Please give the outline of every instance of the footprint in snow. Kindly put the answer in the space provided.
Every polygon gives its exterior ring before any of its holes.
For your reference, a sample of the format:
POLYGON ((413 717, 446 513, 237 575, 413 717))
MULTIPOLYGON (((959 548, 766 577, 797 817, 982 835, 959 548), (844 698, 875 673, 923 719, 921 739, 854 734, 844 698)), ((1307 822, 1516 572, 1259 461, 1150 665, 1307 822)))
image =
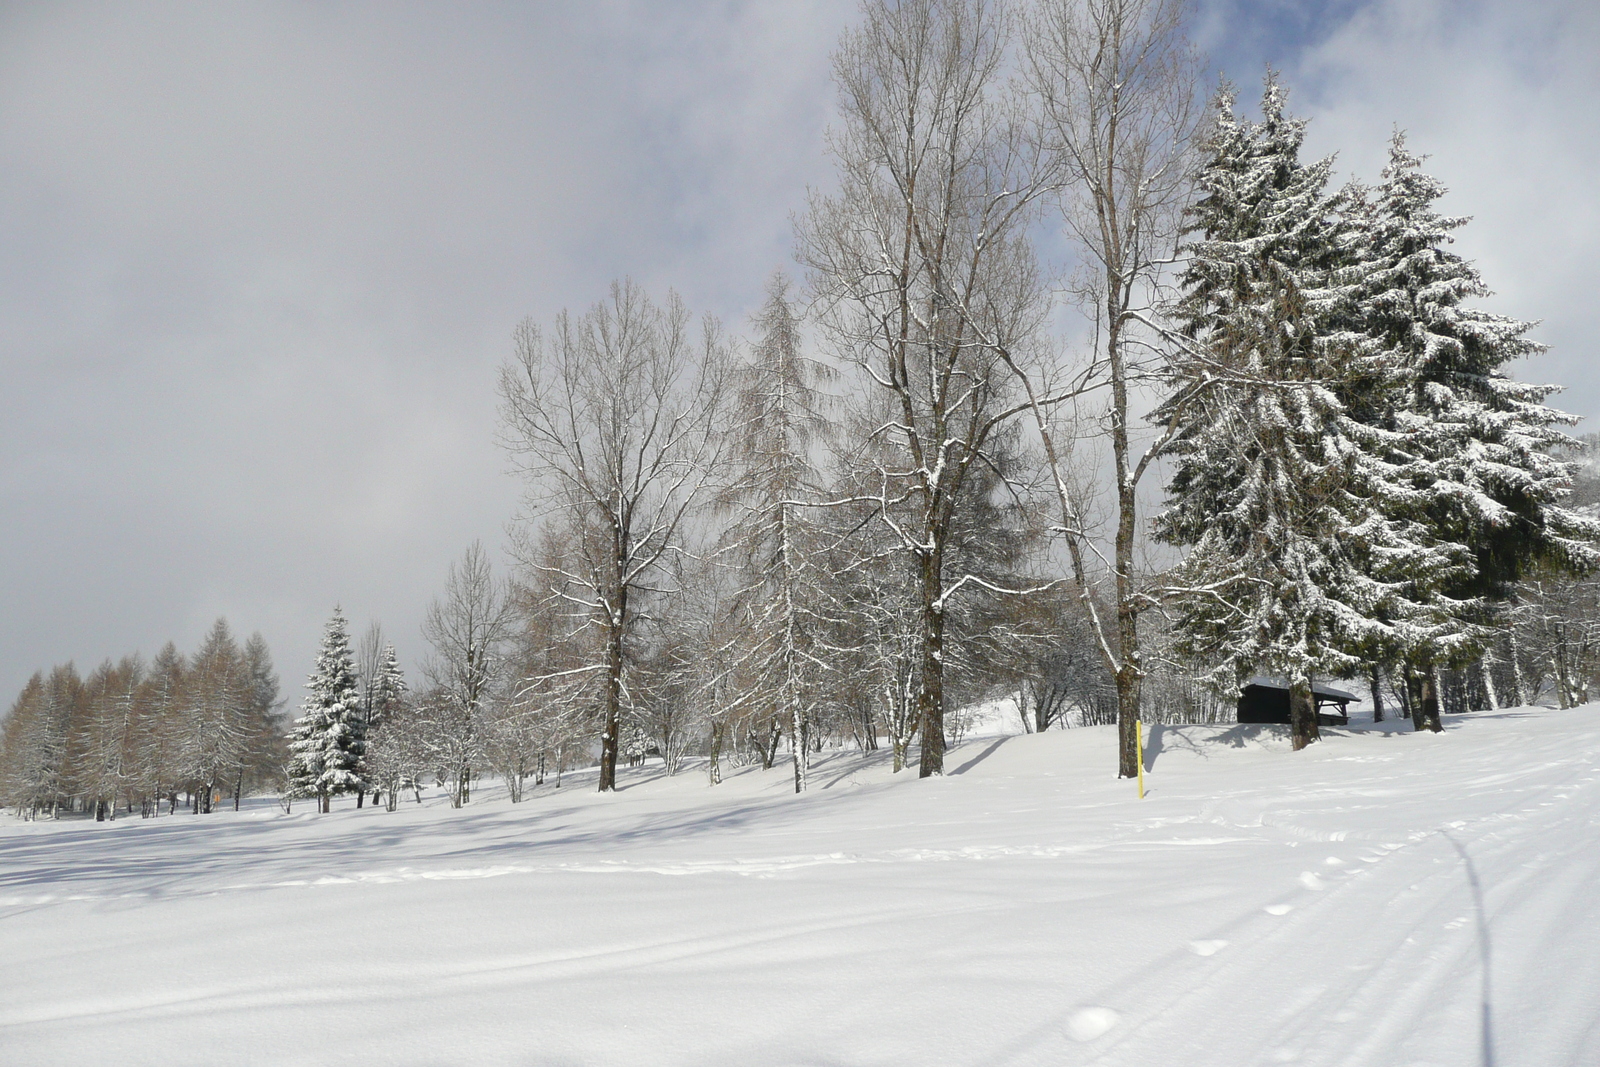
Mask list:
POLYGON ((1196 940, 1189 943, 1190 950, 1199 956, 1204 957, 1212 956, 1230 943, 1226 940, 1216 939, 1214 940, 1196 940))
POLYGON ((1319 891, 1325 888, 1325 882, 1314 872, 1306 871, 1301 874, 1299 880, 1301 885, 1308 890, 1319 891))
POLYGON ((1279 916, 1285 915, 1293 910, 1293 905, 1287 904, 1277 904, 1264 907, 1264 911, 1270 915, 1279 916))
POLYGON ((1073 1039, 1079 1042, 1089 1042, 1101 1036, 1115 1026, 1119 1018, 1118 1014, 1111 1009, 1102 1007, 1085 1007, 1075 1012, 1066 1022, 1066 1033, 1073 1039))

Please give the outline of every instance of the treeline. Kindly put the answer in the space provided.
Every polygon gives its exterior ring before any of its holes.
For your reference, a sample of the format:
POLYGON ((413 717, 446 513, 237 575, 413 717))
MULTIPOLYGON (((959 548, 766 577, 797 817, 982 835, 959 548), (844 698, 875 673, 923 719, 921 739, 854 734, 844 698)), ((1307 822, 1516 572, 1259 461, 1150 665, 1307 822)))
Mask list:
POLYGON ((21 817, 90 811, 98 821, 137 811, 144 817, 177 810, 181 797, 190 812, 204 813, 228 796, 237 808, 241 795, 258 788, 274 787, 282 774, 284 751, 278 681, 266 643, 255 633, 240 647, 223 619, 218 619, 198 649, 186 657, 169 642, 148 662, 136 654, 103 663, 84 678, 71 663, 32 676, 0 727, 0 796, 21 817))
POLYGON ((1377 184, 1329 188, 1333 160, 1301 160, 1305 128, 1270 72, 1257 119, 1242 118, 1226 85, 1203 107, 1181 4, 1170 0, 870 1, 833 56, 839 118, 829 142, 839 189, 811 197, 795 226, 804 291, 775 282, 749 345, 624 281, 585 313, 520 327, 500 384, 502 440, 528 482, 516 587, 482 603, 520 601, 521 628, 499 682, 461 707, 532 719, 599 744, 601 790, 640 731, 672 767, 688 751, 770 762, 785 737, 800 790, 814 744, 845 736, 936 775, 972 701, 1018 692, 1032 722, 1116 721, 1121 775, 1135 774, 1134 726, 1149 716, 1226 717, 1240 683, 1257 672, 1285 677, 1297 749, 1318 739, 1312 678, 1365 677, 1427 730, 1448 706, 1538 695, 1540 675, 1555 678, 1560 701, 1575 700, 1590 661, 1569 621, 1585 575, 1595 571, 1600 522, 1569 504, 1575 469, 1567 416, 1544 404, 1554 389, 1511 380, 1507 368, 1542 350, 1525 322, 1484 311, 1485 281, 1449 244, 1465 221, 1438 213, 1444 190, 1397 134, 1377 184), (1052 333, 1057 294, 1033 246, 1039 226, 1059 228, 1077 253, 1068 294, 1089 320, 1080 352, 1052 333), (1150 514, 1154 477, 1165 477, 1162 508, 1150 514))

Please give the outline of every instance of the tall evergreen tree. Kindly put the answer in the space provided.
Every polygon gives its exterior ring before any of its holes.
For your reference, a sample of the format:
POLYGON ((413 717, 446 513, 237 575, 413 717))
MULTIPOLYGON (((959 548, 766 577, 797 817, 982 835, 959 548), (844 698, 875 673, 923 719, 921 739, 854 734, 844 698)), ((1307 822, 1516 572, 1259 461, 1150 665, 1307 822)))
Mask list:
POLYGON ((329 811, 331 796, 366 788, 358 772, 365 745, 357 678, 345 618, 337 607, 327 627, 315 666, 305 686, 309 691, 291 734, 291 762, 290 789, 292 795, 318 797, 321 812, 329 811))
POLYGON ((231 777, 243 763, 251 741, 248 675, 244 659, 224 619, 219 618, 192 658, 186 681, 181 763, 186 778, 192 780, 196 813, 210 813, 224 775, 231 777))
POLYGON ((1351 236, 1325 192, 1332 161, 1299 162, 1305 123, 1286 114, 1284 88, 1269 73, 1258 124, 1237 119, 1230 90, 1219 95, 1196 207, 1180 312, 1193 346, 1179 363, 1174 397, 1156 415, 1178 423, 1168 509, 1157 521, 1158 534, 1193 550, 1176 577, 1182 649, 1213 665, 1220 680, 1238 682, 1261 669, 1288 676, 1295 748, 1305 747, 1319 736, 1310 680, 1314 674, 1352 672, 1366 650, 1390 641, 1398 622, 1426 628, 1438 611, 1409 584, 1394 580, 1395 561, 1404 560, 1431 584, 1457 564, 1448 546, 1429 545, 1416 523, 1392 518, 1382 504, 1396 489, 1393 469, 1380 459, 1384 438, 1372 425, 1353 416, 1351 407, 1386 374, 1380 351, 1349 324, 1361 271, 1349 269, 1351 236))
POLYGON ((247 641, 243 650, 243 666, 246 686, 243 726, 249 739, 247 748, 242 755, 234 790, 235 811, 239 806, 247 775, 258 782, 270 780, 283 765, 285 752, 281 719, 280 684, 268 647, 260 633, 256 631, 247 641))
MULTIPOLYGON (((366 777, 374 790, 384 794, 389 812, 395 810, 398 800, 396 791, 422 771, 421 746, 415 726, 405 718, 405 698, 407 687, 392 643, 385 643, 378 655, 373 675, 365 692, 368 734, 365 756, 366 777)), ((375 792, 374 804, 379 800, 375 792)))
POLYGON ((1401 666, 1421 714, 1413 716, 1418 728, 1441 729, 1431 677, 1438 666, 1455 666, 1478 651, 1484 632, 1485 602, 1506 599, 1513 585, 1534 567, 1587 570, 1600 561, 1594 547, 1600 525, 1561 506, 1571 483, 1571 466, 1553 455, 1573 443, 1558 427, 1576 420, 1543 404, 1558 387, 1515 382, 1504 373, 1509 362, 1545 350, 1526 336, 1533 324, 1489 313, 1470 304, 1490 294, 1475 266, 1446 247, 1466 219, 1441 215, 1434 207, 1445 187, 1420 169, 1422 160, 1407 150, 1403 133, 1395 132, 1381 183, 1356 214, 1365 229, 1357 323, 1388 369, 1389 387, 1372 394, 1380 400, 1360 415, 1388 434, 1389 456, 1405 489, 1388 500, 1390 515, 1420 524, 1434 543, 1459 545, 1471 564, 1456 569, 1432 593, 1448 624, 1430 629, 1400 626, 1386 657, 1401 666))

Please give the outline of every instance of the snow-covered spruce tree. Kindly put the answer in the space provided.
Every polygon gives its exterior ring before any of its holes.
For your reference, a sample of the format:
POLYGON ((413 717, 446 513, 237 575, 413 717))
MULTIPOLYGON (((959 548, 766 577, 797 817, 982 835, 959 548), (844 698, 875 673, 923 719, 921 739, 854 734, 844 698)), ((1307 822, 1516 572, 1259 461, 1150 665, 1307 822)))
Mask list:
POLYGON ((401 707, 407 688, 393 643, 385 643, 378 658, 376 671, 367 696, 367 722, 369 730, 383 725, 401 707))
POLYGON ((337 607, 326 629, 315 667, 305 685, 309 692, 291 732, 291 796, 317 796, 321 813, 328 813, 332 796, 366 788, 358 772, 365 745, 357 679, 346 620, 337 607))
POLYGON ((412 788, 420 793, 418 782, 429 767, 422 729, 407 697, 408 690, 392 644, 385 644, 378 656, 367 696, 370 727, 365 756, 368 785, 374 792, 374 803, 383 800, 388 811, 397 810, 400 789, 412 788))
POLYGON ((1397 489, 1392 468, 1380 459, 1387 438, 1351 414, 1352 405, 1388 379, 1382 352, 1348 325, 1359 272, 1347 271, 1350 240, 1325 193, 1331 159, 1304 166, 1298 159, 1305 124, 1286 115, 1284 90, 1269 73, 1258 124, 1236 118, 1231 90, 1220 92, 1201 174, 1179 312, 1193 345, 1177 363, 1173 396, 1155 415, 1177 425, 1167 509, 1156 522, 1158 536, 1193 550, 1173 577, 1181 650, 1211 667, 1215 681, 1235 684, 1261 669, 1288 676, 1294 746, 1300 749, 1318 738, 1311 676, 1352 672, 1373 649, 1393 644, 1397 627, 1408 626, 1442 640, 1437 598, 1426 594, 1460 569, 1459 546, 1433 544, 1418 524, 1388 515, 1384 503, 1397 489), (1404 561, 1407 581, 1392 580, 1396 561, 1404 561))
POLYGON ((1440 215, 1434 205, 1446 190, 1438 180, 1420 171, 1422 160, 1407 150, 1403 133, 1395 132, 1381 182, 1358 216, 1365 226, 1357 322, 1384 361, 1390 384, 1373 410, 1355 413, 1392 434, 1389 456, 1407 491, 1392 495, 1386 509, 1393 519, 1421 524, 1431 542, 1463 545, 1472 562, 1434 592, 1434 600, 1450 617, 1445 634, 1401 626, 1385 658, 1398 666, 1411 694, 1416 728, 1441 729, 1435 681, 1437 671, 1481 652, 1486 603, 1506 599, 1517 581, 1537 569, 1584 571, 1600 562, 1593 543, 1600 534, 1600 525, 1561 506, 1571 484, 1572 467, 1553 454, 1573 443, 1557 426, 1577 421, 1543 403, 1558 387, 1517 383, 1504 374, 1509 362, 1544 350, 1526 336, 1533 325, 1470 306, 1489 293, 1474 265, 1448 249, 1452 233, 1468 220, 1440 215))

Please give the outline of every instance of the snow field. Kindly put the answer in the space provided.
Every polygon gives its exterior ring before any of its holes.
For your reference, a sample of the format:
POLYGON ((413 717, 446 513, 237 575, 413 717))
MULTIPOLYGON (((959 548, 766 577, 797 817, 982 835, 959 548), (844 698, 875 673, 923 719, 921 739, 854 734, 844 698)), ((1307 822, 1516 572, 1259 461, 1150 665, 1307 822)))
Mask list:
POLYGON ((1148 798, 1111 777, 1113 734, 1106 728, 970 740, 950 753, 944 780, 891 775, 882 756, 832 755, 816 764, 813 792, 794 797, 787 770, 738 772, 714 789, 692 770, 666 780, 657 766, 624 772, 622 792, 602 797, 582 774, 514 806, 488 788, 460 811, 435 798, 392 814, 340 802, 331 815, 283 814, 266 800, 239 814, 0 825, 0 1064, 165 1063, 187 1054, 229 1064, 1273 1064, 1483 1064, 1486 960, 1490 1052, 1497 1067, 1600 1063, 1600 847, 1600 719, 1588 709, 1502 712, 1448 720, 1444 736, 1341 729, 1299 755, 1275 727, 1152 727, 1147 745, 1148 798))

